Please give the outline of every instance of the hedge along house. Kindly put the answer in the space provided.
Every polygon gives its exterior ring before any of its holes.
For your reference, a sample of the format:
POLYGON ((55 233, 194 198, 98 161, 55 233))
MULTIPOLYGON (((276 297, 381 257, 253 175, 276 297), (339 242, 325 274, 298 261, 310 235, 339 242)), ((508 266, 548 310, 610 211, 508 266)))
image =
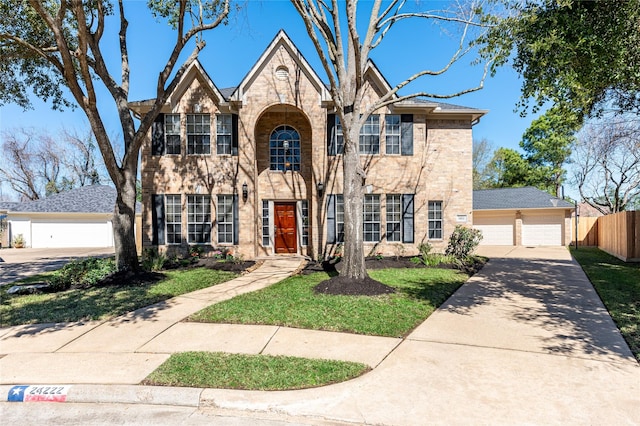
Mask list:
MULTIPOLYGON (((280 31, 239 85, 229 89, 219 89, 196 60, 184 75, 158 117, 142 150, 143 245, 170 252, 186 250, 188 245, 198 244, 210 248, 227 248, 247 258, 281 255, 300 255, 318 259, 334 254, 343 238, 343 213, 341 152, 343 144, 340 123, 327 88, 284 31, 280 31)), ((443 248, 456 224, 472 226, 472 126, 486 111, 417 99, 384 108, 371 115, 362 129, 359 144, 362 162, 367 173, 364 207, 364 228, 365 252, 413 254, 422 241, 443 248)), ((371 62, 366 72, 368 92, 364 102, 371 102, 389 91, 391 87, 371 62)), ((153 101, 139 101, 130 106, 140 112, 149 109, 153 101)))

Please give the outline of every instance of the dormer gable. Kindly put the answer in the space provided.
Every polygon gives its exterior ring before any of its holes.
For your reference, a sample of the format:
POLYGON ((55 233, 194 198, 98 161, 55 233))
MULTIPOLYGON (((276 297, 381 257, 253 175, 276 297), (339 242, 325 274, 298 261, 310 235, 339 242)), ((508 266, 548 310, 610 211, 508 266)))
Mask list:
POLYGON ((214 102, 218 105, 226 103, 227 100, 206 72, 197 58, 196 58, 181 77, 175 89, 168 99, 168 102, 172 107, 177 104, 187 91, 193 84, 194 80, 198 80, 201 86, 208 94, 214 102))
MULTIPOLYGON (((239 84, 228 101, 243 103, 245 95, 258 77, 264 73, 266 68, 273 60, 276 55, 284 50, 294 62, 297 68, 295 72, 301 72, 311 84, 318 94, 321 102, 330 100, 329 92, 321 79, 289 37, 284 30, 281 29, 260 57, 239 84)), ((285 73, 295 71, 283 68, 275 70, 275 78, 286 78, 285 73), (279 71, 283 75, 278 75, 279 71)))

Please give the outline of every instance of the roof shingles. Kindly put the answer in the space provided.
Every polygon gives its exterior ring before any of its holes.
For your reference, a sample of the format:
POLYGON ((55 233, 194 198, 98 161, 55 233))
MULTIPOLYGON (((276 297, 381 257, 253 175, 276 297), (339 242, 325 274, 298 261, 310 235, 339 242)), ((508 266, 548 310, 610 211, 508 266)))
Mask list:
POLYGON ((85 186, 71 190, 52 195, 43 199, 21 203, 9 210, 13 212, 60 213, 113 213, 117 193, 115 188, 103 185, 93 185, 91 186, 85 186))
POLYGON ((522 187, 520 188, 504 188, 481 190, 477 190, 473 191, 473 210, 498 210, 556 208, 574 208, 573 204, 549 194, 534 187, 522 187))

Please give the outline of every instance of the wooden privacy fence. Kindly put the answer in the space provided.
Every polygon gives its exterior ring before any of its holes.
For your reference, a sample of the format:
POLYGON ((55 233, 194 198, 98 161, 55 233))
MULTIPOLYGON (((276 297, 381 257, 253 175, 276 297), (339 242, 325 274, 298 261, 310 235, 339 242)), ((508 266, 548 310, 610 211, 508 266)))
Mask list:
MULTIPOLYGON (((640 261, 640 211, 627 211, 595 218, 587 217, 579 217, 578 224, 578 236, 577 240, 579 246, 597 246, 602 250, 619 258, 624 261, 640 261)), ((572 218, 572 226, 573 242, 575 245, 576 237, 575 218, 572 218)))

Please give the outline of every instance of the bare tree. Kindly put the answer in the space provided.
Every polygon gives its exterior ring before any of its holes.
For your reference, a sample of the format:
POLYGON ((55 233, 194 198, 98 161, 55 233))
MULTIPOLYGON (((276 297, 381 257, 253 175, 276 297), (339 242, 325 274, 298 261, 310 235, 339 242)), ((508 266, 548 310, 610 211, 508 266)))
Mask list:
POLYGON ((24 200, 35 200, 80 186, 96 184, 100 183, 100 174, 104 167, 96 164, 95 143, 90 131, 83 137, 79 137, 76 132, 65 130, 58 136, 52 136, 43 129, 38 130, 33 128, 8 129, 2 133, 2 149, 4 160, 0 165, 0 182, 5 182, 24 200))
POLYGON ((363 199, 367 176, 360 159, 358 144, 360 129, 370 114, 383 107, 416 97, 450 98, 481 89, 489 64, 487 63, 477 86, 449 94, 421 92, 401 96, 399 91, 421 77, 442 75, 456 63, 473 50, 474 31, 483 27, 483 17, 479 12, 477 1, 456 4, 449 10, 404 11, 406 0, 393 0, 384 4, 381 0, 359 3, 369 8, 366 27, 356 18, 359 4, 357 0, 338 1, 310 0, 291 0, 305 24, 306 30, 315 47, 330 83, 330 91, 337 115, 341 123, 344 140, 343 158, 344 226, 344 264, 341 274, 353 280, 363 280, 368 278, 365 266, 362 230, 363 199), (368 89, 368 83, 365 74, 371 64, 370 59, 373 50, 380 45, 394 26, 410 19, 436 22, 458 26, 460 36, 455 50, 447 63, 436 69, 427 69, 415 72, 378 99, 366 105, 362 102, 368 89))
POLYGON ((125 13, 125 1, 118 0, 115 8, 109 0, 61 0, 55 1, 33 0, 26 1, 0 0, 0 10, 3 16, 0 26, 0 46, 3 50, 0 56, 0 67, 11 86, 0 94, 0 100, 12 101, 24 106, 29 104, 25 88, 32 87, 37 95, 45 99, 53 98, 54 107, 65 106, 64 94, 55 88, 62 84, 66 85, 74 101, 85 113, 103 158, 107 171, 117 190, 117 196, 113 219, 116 262, 119 269, 138 269, 138 262, 134 231, 136 195, 136 180, 140 148, 158 114, 183 74, 206 45, 200 34, 224 23, 229 13, 229 0, 148 0, 147 4, 156 17, 166 19, 176 30, 175 44, 167 47, 170 52, 164 66, 158 74, 155 99, 146 112, 137 117, 129 108, 130 68, 127 32, 130 24, 125 13), (116 157, 103 120, 104 112, 99 109, 99 86, 104 87, 112 98, 120 123, 125 152, 121 158, 116 157), (104 35, 115 36, 113 41, 119 48, 119 64, 111 71, 103 53, 103 48, 112 48, 103 39, 104 35), (193 40, 195 45, 191 53, 176 71, 176 65, 184 48, 193 40), (115 13, 119 19, 119 30, 108 28, 109 21, 104 18, 115 13), (169 77, 175 73, 175 77, 170 82, 169 77), (28 82, 23 75, 26 69, 28 82))
POLYGON ((491 165, 494 153, 494 148, 490 141, 485 138, 473 141, 472 163, 473 173, 473 190, 492 187, 492 179, 493 175, 491 165))
POLYGON ((39 172, 35 162, 35 156, 34 152, 39 149, 35 133, 32 129, 23 128, 14 132, 6 131, 2 133, 2 151, 4 160, 0 165, 0 180, 7 183, 23 200, 36 200, 44 196, 44 184, 42 184, 42 176, 39 172))
POLYGON ((574 167, 574 179, 583 200, 604 214, 616 213, 628 209, 640 196, 640 119, 636 116, 629 117, 607 117, 587 124, 579 134, 573 157, 574 167))

